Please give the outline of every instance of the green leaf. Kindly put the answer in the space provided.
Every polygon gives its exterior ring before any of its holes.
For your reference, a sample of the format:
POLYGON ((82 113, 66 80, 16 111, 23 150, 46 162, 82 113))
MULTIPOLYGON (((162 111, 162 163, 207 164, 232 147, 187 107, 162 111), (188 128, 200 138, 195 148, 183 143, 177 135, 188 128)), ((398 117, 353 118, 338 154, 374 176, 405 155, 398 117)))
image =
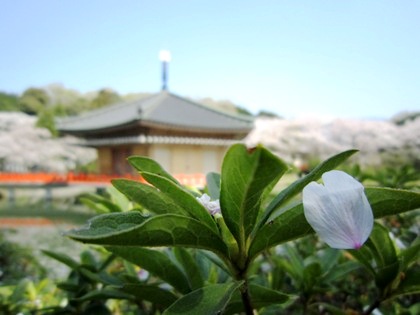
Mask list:
POLYGON ((191 218, 173 214, 168 214, 151 217, 145 217, 138 212, 131 212, 125 212, 100 215, 90 220, 87 226, 80 229, 70 231, 65 234, 72 239, 86 243, 102 245, 155 247, 160 246, 182 246, 206 249, 226 257, 227 253, 227 249, 220 237, 201 222, 191 218))
POLYGON ((106 276, 106 274, 102 272, 100 275, 99 273, 89 270, 88 268, 80 266, 76 271, 77 271, 82 275, 92 282, 94 283, 96 282, 110 284, 120 284, 120 283, 116 277, 116 280, 117 282, 111 280, 112 279, 107 279, 106 276), (112 281, 113 282, 109 283, 110 280, 112 281), (102 276, 104 276, 105 274, 105 277, 102 276))
POLYGON ((330 270, 335 268, 338 263, 339 258, 341 257, 342 253, 340 250, 331 248, 327 248, 320 252, 320 254, 319 261, 321 265, 323 271, 326 272, 330 271, 330 270))
POLYGON ((284 247, 288 258, 293 266, 298 272, 298 274, 302 274, 304 270, 305 266, 304 267, 303 259, 299 254, 297 248, 294 246, 289 246, 287 243, 284 247))
POLYGON ((220 192, 221 176, 219 173, 211 172, 206 175, 206 181, 207 185, 208 193, 211 198, 211 199, 216 200, 220 199, 220 192))
POLYGON ((182 266, 185 273, 187 275, 190 286, 193 290, 200 288, 204 285, 204 280, 201 274, 200 269, 197 263, 191 253, 186 249, 178 247, 173 249, 175 256, 182 266))
POLYGON ((420 292, 420 281, 419 283, 420 275, 420 270, 412 268, 412 269, 407 270, 403 276, 403 279, 400 284, 396 290, 392 292, 392 297, 411 294, 419 294, 420 292))
POLYGON ((401 251, 400 255, 399 256, 401 260, 401 270, 405 270, 407 268, 413 263, 419 260, 420 258, 420 239, 419 237, 406 249, 401 251))
POLYGON ((119 289, 124 292, 130 294, 134 296, 139 300, 143 300, 151 302, 160 306, 163 308, 167 308, 177 300, 177 297, 171 292, 154 285, 138 284, 125 284, 119 289))
POLYGON ((88 239, 97 237, 100 238, 104 236, 104 235, 111 236, 114 234, 120 234, 121 231, 129 230, 133 228, 137 227, 146 221, 151 218, 149 216, 145 216, 138 212, 128 212, 126 213, 119 213, 103 214, 95 217, 89 220, 86 226, 79 229, 75 229, 70 231, 65 234, 70 237, 74 236, 88 239))
POLYGON ((275 265, 283 271, 289 274, 294 280, 298 287, 303 280, 303 274, 305 266, 304 267, 303 258, 299 254, 295 246, 290 246, 286 244, 282 246, 285 251, 285 256, 277 256, 277 255, 272 258, 275 265))
POLYGON ((162 251, 145 248, 135 247, 111 246, 107 246, 106 249, 111 252, 140 267, 147 270, 154 275, 171 285, 182 293, 187 293, 191 291, 191 288, 187 278, 183 271, 162 251))
POLYGON ((243 144, 238 144, 232 146, 227 153, 223 162, 221 180, 221 193, 220 198, 222 214, 228 227, 239 244, 244 249, 246 240, 254 227, 257 218, 259 214, 262 198, 267 187, 271 187, 272 182, 277 182, 287 169, 286 164, 261 146, 249 151, 243 144))
POLYGON ((283 213, 274 220, 263 226, 257 233, 250 246, 249 255, 252 258, 262 251, 276 245, 302 237, 309 234, 313 233, 313 230, 304 217, 303 209, 303 205, 299 204, 283 213))
POLYGON ((116 179, 112 181, 112 185, 116 188, 131 200, 139 204, 146 209, 154 213, 159 214, 173 213, 182 214, 187 213, 179 205, 170 198, 166 196, 153 186, 136 181, 123 179, 116 179))
POLYGON ((178 300, 162 313, 162 315, 170 315, 181 314, 186 315, 209 314, 221 314, 231 298, 233 292, 239 288, 241 284, 239 281, 234 283, 218 284, 210 285, 194 291, 184 296, 178 300))
POLYGON ((72 300, 81 301, 99 300, 116 299, 128 299, 132 300, 133 296, 129 294, 120 291, 112 288, 105 288, 103 289, 93 290, 82 296, 81 297, 72 299, 72 300))
POLYGON ((276 257, 273 259, 274 261, 277 269, 280 269, 283 273, 287 273, 295 282, 295 287, 299 289, 301 289, 303 278, 303 269, 293 265, 291 262, 283 257, 280 258, 276 257))
POLYGON ((169 198, 185 211, 191 217, 196 219, 205 224, 211 229, 218 234, 218 229, 216 224, 214 220, 208 211, 193 195, 182 187, 177 185, 171 181, 164 177, 151 173, 141 172, 142 176, 150 183, 160 190, 160 192, 165 195, 169 198))
POLYGON ((376 272, 375 280, 378 287, 383 289, 391 283, 398 276, 399 270, 399 260, 397 256, 393 241, 391 239, 388 232, 388 229, 378 224, 375 224, 372 232, 366 244, 375 260, 376 266, 374 267, 376 272))
POLYGON ((354 261, 348 261, 343 263, 342 263, 337 266, 336 267, 331 269, 324 275, 323 276, 323 281, 328 282, 332 282, 337 280, 341 278, 351 272, 360 268, 362 268, 360 264, 354 261))
POLYGON ((122 211, 126 211, 131 210, 132 206, 130 200, 123 194, 114 187, 113 186, 109 186, 106 191, 110 196, 112 202, 122 211))
POLYGON ((259 223, 259 225, 256 230, 258 230, 261 225, 265 224, 275 210, 296 195, 302 191, 305 186, 311 182, 319 179, 322 175, 322 174, 335 168, 338 166, 358 151, 356 150, 349 150, 338 154, 326 160, 320 164, 309 173, 305 176, 297 180, 285 189, 279 193, 267 207, 262 218, 259 223))
POLYGON ((109 285, 121 285, 123 281, 123 280, 106 272, 102 271, 103 272, 94 272, 84 267, 80 267, 77 271, 92 282, 97 282, 109 285))
POLYGON ((313 303, 310 305, 310 309, 312 309, 316 312, 321 308, 326 311, 328 311, 328 313, 326 314, 337 315, 347 315, 349 314, 348 311, 342 309, 335 306, 331 305, 327 303, 321 303, 313 303))
POLYGON ((44 254, 66 265, 72 269, 76 269, 79 267, 79 263, 67 255, 62 253, 59 253, 47 250, 41 250, 43 254, 44 254))
MULTIPOLYGON (((274 290, 259 285, 253 284, 249 284, 249 292, 251 300, 251 303, 254 309, 258 309, 272 305, 277 305, 282 304, 288 302, 291 298, 295 298, 294 296, 281 293, 281 292, 274 290)), ((233 314, 237 314, 243 312, 244 310, 243 304, 240 295, 238 291, 236 291, 233 296, 224 313, 222 313, 228 315, 233 314)))
POLYGON ((150 158, 142 156, 132 156, 128 158, 128 162, 137 170, 141 173, 145 172, 150 173, 157 174, 155 175, 161 176, 175 183, 180 186, 180 183, 171 175, 165 170, 164 170, 162 166, 154 160, 150 158))
POLYGON ((61 282, 57 283, 57 287, 62 290, 65 291, 73 293, 76 293, 81 291, 81 285, 73 282, 67 281, 63 281, 65 282, 61 282))
POLYGON ((420 193, 412 191, 395 189, 387 188, 365 188, 365 192, 374 213, 375 218, 378 218, 390 215, 398 214, 415 209, 420 208, 420 193))
POLYGON ((367 268, 371 275, 375 277, 376 275, 376 271, 372 265, 371 264, 373 257, 371 252, 367 246, 362 246, 360 249, 356 250, 353 249, 348 251, 353 257, 365 267, 367 268))
POLYGON ((228 269, 226 265, 218 256, 211 252, 206 251, 202 251, 201 253, 203 257, 204 257, 212 263, 210 264, 213 264, 219 268, 224 272, 227 274, 230 274, 230 270, 228 269))
POLYGON ((389 235, 388 229, 384 227, 377 223, 375 223, 374 227, 368 240, 366 244, 369 248, 375 259, 377 267, 380 268, 393 264, 398 261, 398 260, 394 244, 389 235))
POLYGON ((88 194, 79 198, 80 201, 85 205, 91 209, 96 211, 98 213, 121 212, 121 209, 108 200, 100 196, 92 194, 88 194))
POLYGON ((306 292, 310 292, 315 285, 319 282, 319 278, 321 277, 322 273, 321 267, 319 263, 318 262, 314 262, 304 267, 303 274, 304 291, 306 292))
POLYGON ((390 239, 387 228, 375 223, 373 230, 368 240, 362 248, 358 250, 350 250, 349 252, 371 272, 375 276, 375 280, 377 287, 383 290, 393 282, 399 274, 400 266, 399 258, 397 256, 393 241, 390 239))

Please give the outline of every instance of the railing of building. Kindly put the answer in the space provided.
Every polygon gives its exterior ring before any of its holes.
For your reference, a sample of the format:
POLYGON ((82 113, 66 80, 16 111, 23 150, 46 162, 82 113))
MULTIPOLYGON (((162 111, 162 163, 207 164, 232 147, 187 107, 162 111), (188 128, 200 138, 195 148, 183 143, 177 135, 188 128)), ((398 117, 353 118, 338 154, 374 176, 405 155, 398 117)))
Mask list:
MULTIPOLYGON (((8 173, 0 172, 0 184, 7 186, 16 185, 16 186, 25 185, 29 186, 34 185, 81 185, 85 184, 96 185, 109 185, 112 179, 121 178, 136 180, 143 182, 145 182, 143 178, 139 175, 128 174, 120 175, 91 174, 70 172, 66 174, 52 173, 8 173)), ((183 185, 195 187, 205 187, 205 174, 177 174, 173 176, 183 185)))

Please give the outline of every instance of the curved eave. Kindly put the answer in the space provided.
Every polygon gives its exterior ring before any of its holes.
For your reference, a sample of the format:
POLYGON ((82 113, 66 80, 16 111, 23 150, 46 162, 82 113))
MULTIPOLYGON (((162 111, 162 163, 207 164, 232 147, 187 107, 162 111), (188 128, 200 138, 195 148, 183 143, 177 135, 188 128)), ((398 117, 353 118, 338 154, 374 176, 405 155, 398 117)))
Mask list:
POLYGON ((194 145, 217 146, 223 146, 227 147, 232 145, 236 143, 242 143, 242 140, 227 139, 211 138, 189 137, 171 136, 159 136, 141 135, 136 136, 130 136, 122 137, 106 138, 88 139, 83 141, 80 145, 86 146, 97 147, 110 146, 136 144, 179 144, 194 145))
POLYGON ((71 129, 59 128, 59 131, 63 133, 68 133, 77 135, 90 134, 107 133, 115 131, 119 131, 131 128, 141 127, 161 129, 162 130, 167 130, 182 131, 202 133, 225 133, 244 134, 248 133, 252 130, 253 126, 251 124, 249 127, 237 128, 205 128, 197 126, 192 126, 178 125, 139 119, 141 120, 137 120, 129 121, 125 123, 112 126, 108 126, 103 128, 87 129, 71 129))
POLYGON ((116 131, 126 130, 126 129, 140 126, 139 121, 140 120, 133 120, 131 121, 127 121, 127 122, 109 126, 103 127, 84 129, 71 128, 67 129, 65 127, 59 128, 57 129, 61 132, 64 133, 68 133, 78 135, 91 134, 106 133, 116 131))
POLYGON ((248 127, 236 128, 213 127, 211 128, 196 126, 191 126, 179 125, 161 122, 152 121, 148 120, 139 121, 141 126, 143 126, 152 128, 168 130, 185 131, 190 131, 208 133, 247 133, 251 131, 253 127, 252 125, 248 127))

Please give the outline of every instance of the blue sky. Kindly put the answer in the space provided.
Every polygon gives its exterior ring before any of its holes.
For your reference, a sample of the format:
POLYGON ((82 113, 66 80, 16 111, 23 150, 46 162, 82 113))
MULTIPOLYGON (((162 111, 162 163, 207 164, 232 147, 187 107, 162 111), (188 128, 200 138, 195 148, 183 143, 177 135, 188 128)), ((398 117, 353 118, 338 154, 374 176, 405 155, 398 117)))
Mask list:
POLYGON ((197 98, 211 97, 219 100, 228 99, 255 113, 263 108, 289 118, 310 115, 350 118, 388 118, 401 111, 420 110, 420 1, 356 0, 349 1, 329 0, 288 1, 166 0, 109 1, 103 0, 66 0, 12 1, 2 0, 0 14, 0 91, 19 93, 32 86, 40 87, 53 83, 60 83, 69 88, 85 92, 108 87, 122 94, 133 92, 159 92, 161 85, 158 51, 168 49, 173 54, 169 70, 169 90, 179 95, 197 98))

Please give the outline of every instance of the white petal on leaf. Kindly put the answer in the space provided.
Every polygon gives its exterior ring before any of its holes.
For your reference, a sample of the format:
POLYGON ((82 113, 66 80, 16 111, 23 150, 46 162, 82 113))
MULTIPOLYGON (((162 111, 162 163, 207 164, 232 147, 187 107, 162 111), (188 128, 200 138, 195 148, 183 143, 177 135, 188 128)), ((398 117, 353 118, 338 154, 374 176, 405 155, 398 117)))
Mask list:
POLYGON ((312 182, 305 187, 303 191, 303 197, 304 213, 307 220, 314 230, 318 233, 319 237, 331 247, 341 249, 359 248, 366 241, 370 234, 373 226, 373 216, 371 208, 365 195, 363 185, 349 175, 341 171, 331 171, 326 173, 322 177, 325 185, 312 182))

